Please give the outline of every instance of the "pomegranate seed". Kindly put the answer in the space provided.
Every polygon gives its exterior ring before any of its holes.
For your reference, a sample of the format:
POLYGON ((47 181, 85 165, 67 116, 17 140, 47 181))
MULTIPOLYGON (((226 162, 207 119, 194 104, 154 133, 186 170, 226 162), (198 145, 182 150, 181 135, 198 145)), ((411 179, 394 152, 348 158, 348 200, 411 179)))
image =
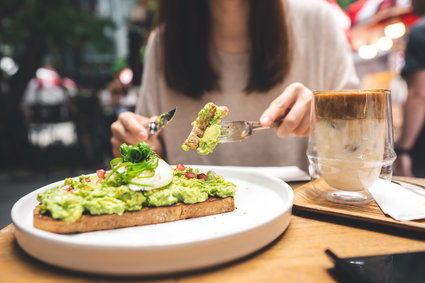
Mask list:
POLYGON ((63 186, 62 189, 68 192, 74 189, 70 186, 68 184, 67 186, 63 186))
POLYGON ((191 179, 196 177, 195 173, 191 172, 187 172, 186 171, 185 176, 187 179, 191 179))
POLYGON ((229 111, 229 109, 225 106, 220 106, 219 108, 221 111, 222 112, 227 115, 229 111))
POLYGON ((197 179, 202 179, 206 181, 208 180, 206 179, 208 179, 206 174, 202 173, 197 175, 197 179))
POLYGON ((182 164, 180 163, 176 165, 176 170, 180 171, 184 171, 185 170, 185 166, 182 164))
POLYGON ((97 176, 102 179, 104 179, 104 177, 106 173, 106 171, 102 169, 100 169, 96 171, 97 176))
POLYGON ((90 178, 85 178, 83 179, 87 182, 91 182, 90 178))

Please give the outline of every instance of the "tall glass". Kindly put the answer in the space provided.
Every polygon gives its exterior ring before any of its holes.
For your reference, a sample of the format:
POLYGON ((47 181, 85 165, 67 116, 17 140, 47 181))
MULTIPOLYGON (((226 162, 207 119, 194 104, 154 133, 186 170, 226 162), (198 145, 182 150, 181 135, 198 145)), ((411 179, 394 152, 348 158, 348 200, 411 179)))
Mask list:
POLYGON ((368 191, 378 178, 391 179, 392 175, 392 165, 396 157, 393 147, 393 129, 390 90, 333 90, 331 91, 314 91, 314 98, 312 106, 311 127, 307 154, 310 164, 309 169, 310 175, 314 181, 314 188, 326 199, 333 202, 353 204, 361 204, 370 202, 372 198, 368 191))

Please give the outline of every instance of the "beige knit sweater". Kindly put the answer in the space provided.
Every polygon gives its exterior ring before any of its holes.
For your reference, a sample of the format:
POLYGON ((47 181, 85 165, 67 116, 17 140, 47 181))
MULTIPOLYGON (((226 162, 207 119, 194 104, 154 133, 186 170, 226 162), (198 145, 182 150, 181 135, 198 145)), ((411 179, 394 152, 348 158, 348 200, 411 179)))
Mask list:
POLYGON ((191 129, 191 123, 196 117, 199 110, 208 102, 227 106, 230 111, 225 120, 258 120, 263 112, 269 105, 290 83, 300 82, 312 90, 357 88, 358 83, 348 43, 342 30, 336 21, 334 13, 326 2, 317 0, 287 0, 290 26, 292 30, 294 41, 294 58, 290 73, 283 83, 266 93, 253 93, 246 95, 243 91, 247 81, 249 62, 248 53, 235 54, 215 51, 212 55, 220 74, 220 92, 206 93, 202 99, 195 100, 168 88, 165 82, 160 62, 161 56, 157 33, 152 33, 148 41, 145 70, 136 110, 137 113, 148 117, 162 113, 177 106, 177 112, 175 117, 161 134, 165 142, 165 152, 167 161, 171 164, 183 163, 190 164, 265 166, 294 165, 306 170, 308 164, 306 154, 307 138, 294 137, 278 138, 274 129, 259 132, 242 142, 219 144, 213 153, 203 156, 199 155, 194 151, 182 151, 181 146, 191 129))

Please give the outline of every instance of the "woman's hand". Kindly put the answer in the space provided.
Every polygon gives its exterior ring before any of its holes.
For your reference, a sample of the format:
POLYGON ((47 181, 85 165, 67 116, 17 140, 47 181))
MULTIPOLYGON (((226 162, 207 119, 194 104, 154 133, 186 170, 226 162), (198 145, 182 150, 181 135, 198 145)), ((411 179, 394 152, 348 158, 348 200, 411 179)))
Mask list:
POLYGON ((112 149, 114 156, 120 156, 120 153, 119 149, 121 144, 124 143, 131 145, 136 145, 138 142, 143 141, 147 143, 151 146, 152 150, 161 155, 161 151, 162 149, 160 141, 156 135, 152 136, 149 135, 149 122, 153 121, 158 117, 153 117, 149 118, 141 116, 131 112, 123 112, 118 116, 118 120, 114 122, 111 126, 112 137, 111 140, 112 145, 112 149))
POLYGON ((277 120, 282 120, 282 122, 277 129, 277 135, 280 137, 285 137, 291 134, 299 136, 306 136, 309 134, 310 124, 310 118, 311 104, 313 96, 312 91, 310 90, 300 83, 293 83, 286 88, 281 95, 276 98, 263 113, 260 119, 260 121, 264 127, 269 127, 277 120))

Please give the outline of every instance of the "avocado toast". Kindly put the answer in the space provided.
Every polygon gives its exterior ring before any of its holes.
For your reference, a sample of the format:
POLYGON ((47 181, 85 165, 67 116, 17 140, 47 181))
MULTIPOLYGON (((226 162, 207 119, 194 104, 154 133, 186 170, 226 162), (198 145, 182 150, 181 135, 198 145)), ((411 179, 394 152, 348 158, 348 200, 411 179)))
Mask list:
POLYGON ((37 199, 40 203, 34 210, 34 226, 40 229, 52 232, 66 234, 119 228, 160 223, 233 211, 235 207, 234 201, 235 185, 225 180, 212 171, 203 173, 196 169, 188 168, 181 164, 171 167, 154 153, 146 143, 140 143, 135 146, 121 145, 122 158, 118 158, 111 161, 111 169, 108 173, 100 169, 94 175, 84 175, 74 179, 66 179, 63 184, 38 194, 37 199))

